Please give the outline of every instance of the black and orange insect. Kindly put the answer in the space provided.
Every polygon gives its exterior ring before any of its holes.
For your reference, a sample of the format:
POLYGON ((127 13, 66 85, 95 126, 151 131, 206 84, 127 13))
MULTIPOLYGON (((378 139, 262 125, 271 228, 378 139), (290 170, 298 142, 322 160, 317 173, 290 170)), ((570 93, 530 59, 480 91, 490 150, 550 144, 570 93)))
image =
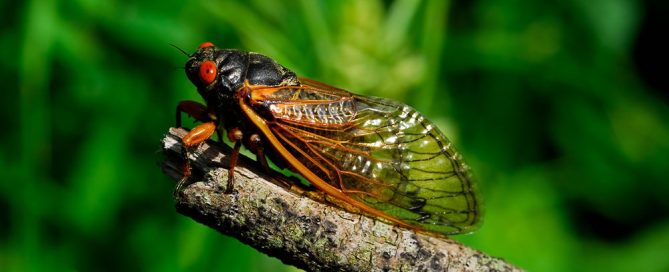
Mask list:
MULTIPOLYGON (((177 126, 181 127, 181 112, 187 113, 203 123, 192 129, 182 140, 187 150, 210 138, 217 130, 223 129, 234 144, 229 169, 234 169, 242 144, 255 153, 260 164, 267 170, 266 156, 278 165, 284 166, 301 175, 315 187, 330 195, 354 206, 366 213, 411 229, 446 234, 468 233, 476 229, 481 218, 480 199, 469 169, 451 143, 436 126, 411 107, 388 99, 358 95, 313 80, 297 77, 295 73, 264 55, 232 49, 220 49, 206 41, 189 58, 185 66, 186 74, 206 103, 205 105, 192 101, 182 101, 177 108, 177 126)), ((190 167, 187 159, 182 182, 190 175, 190 167)), ((228 192, 233 188, 233 171, 229 171, 228 192)))

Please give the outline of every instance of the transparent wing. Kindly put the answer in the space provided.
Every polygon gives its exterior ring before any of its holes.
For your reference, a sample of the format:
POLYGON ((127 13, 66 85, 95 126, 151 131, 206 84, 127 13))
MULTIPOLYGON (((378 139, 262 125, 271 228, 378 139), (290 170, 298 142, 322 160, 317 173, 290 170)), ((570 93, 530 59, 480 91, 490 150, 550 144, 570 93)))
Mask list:
POLYGON ((436 126, 411 107, 397 102, 381 98, 360 96, 309 79, 301 79, 303 84, 299 87, 259 89, 252 91, 252 101, 257 105, 262 105, 273 118, 268 124, 271 130, 294 157, 329 184, 352 198, 406 223, 427 230, 445 234, 467 233, 473 231, 480 220, 480 202, 476 185, 473 181, 469 169, 451 143, 436 126))

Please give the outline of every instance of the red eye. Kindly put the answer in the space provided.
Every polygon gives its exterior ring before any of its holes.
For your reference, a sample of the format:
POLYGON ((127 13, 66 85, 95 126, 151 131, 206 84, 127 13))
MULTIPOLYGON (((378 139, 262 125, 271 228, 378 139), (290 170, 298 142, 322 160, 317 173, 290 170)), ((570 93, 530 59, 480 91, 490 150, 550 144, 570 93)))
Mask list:
POLYGON ((213 47, 214 45, 213 43, 206 41, 208 42, 204 42, 201 44, 199 46, 200 49, 208 47, 213 47))
POLYGON ((208 85, 215 81, 217 70, 216 64, 212 61, 207 60, 201 63, 199 71, 200 75, 200 79, 207 85, 208 85))

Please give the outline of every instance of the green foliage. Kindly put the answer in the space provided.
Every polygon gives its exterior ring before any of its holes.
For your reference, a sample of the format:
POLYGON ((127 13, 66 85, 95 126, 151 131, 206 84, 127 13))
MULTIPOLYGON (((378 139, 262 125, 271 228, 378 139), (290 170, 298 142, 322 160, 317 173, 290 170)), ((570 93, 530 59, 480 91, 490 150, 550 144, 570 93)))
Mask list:
POLYGON ((632 51, 642 18, 642 6, 633 1, 425 1, 224 1, 134 3, 85 1, 3 1, 0 38, 0 70, 4 84, 0 106, 5 130, 0 136, 0 271, 114 270, 263 271, 294 270, 174 212, 171 196, 174 183, 160 172, 159 139, 174 122, 174 108, 181 99, 201 100, 181 70, 186 58, 169 45, 173 44, 190 51, 205 40, 220 46, 262 52, 302 75, 356 92, 401 100, 425 113, 454 141, 477 174, 486 205, 483 227, 472 235, 456 237, 468 245, 533 271, 607 270, 620 271, 666 271, 669 236, 669 171, 669 106, 640 80, 632 64, 632 51))

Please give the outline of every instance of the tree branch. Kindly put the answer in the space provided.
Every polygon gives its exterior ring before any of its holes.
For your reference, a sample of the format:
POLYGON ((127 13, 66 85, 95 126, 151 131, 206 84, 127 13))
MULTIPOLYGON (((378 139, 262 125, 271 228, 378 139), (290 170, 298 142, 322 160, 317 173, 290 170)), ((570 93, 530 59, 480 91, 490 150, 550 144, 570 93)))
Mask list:
MULTIPOLYGON (((208 141, 190 154, 193 170, 192 180, 199 180, 187 186, 175 196, 177 211, 226 235, 232 236, 262 252, 302 269, 313 271, 518 271, 519 269, 501 259, 489 256, 447 238, 438 238, 404 229, 359 214, 348 212, 351 208, 318 192, 304 190, 295 185, 291 186, 281 174, 268 176, 256 168, 258 164, 242 156, 235 169, 235 181, 233 194, 222 194, 227 185, 227 161, 230 148, 208 141), (346 208, 336 208, 333 202, 346 208)), ((182 177, 183 154, 181 139, 187 132, 182 129, 171 128, 163 140, 163 149, 167 158, 163 165, 164 173, 176 180, 182 177)))

